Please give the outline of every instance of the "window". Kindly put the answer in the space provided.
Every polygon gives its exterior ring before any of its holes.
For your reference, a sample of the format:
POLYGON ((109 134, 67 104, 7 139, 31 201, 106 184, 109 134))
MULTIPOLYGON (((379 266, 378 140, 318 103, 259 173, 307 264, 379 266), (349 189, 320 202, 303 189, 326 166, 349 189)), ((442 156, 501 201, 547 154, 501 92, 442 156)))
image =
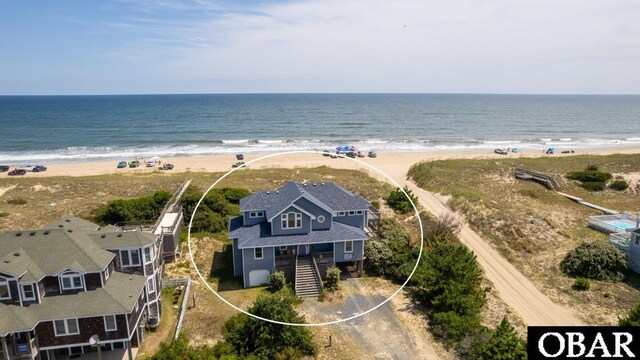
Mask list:
POLYGON ((150 277, 149 277, 147 282, 148 288, 148 293, 154 293, 155 291, 155 284, 154 277, 152 276, 150 277))
POLYGON ((105 331, 115 331, 117 330, 117 326, 116 319, 115 315, 108 315, 104 317, 105 331))
POLYGON ((150 263, 152 260, 154 252, 152 247, 147 247, 143 249, 144 253, 144 259, 145 263, 150 263))
POLYGON ((257 218, 264 217, 264 212, 260 211, 256 212, 250 212, 249 215, 250 218, 257 218))
POLYGON ((300 213, 288 212, 290 213, 282 214, 281 216, 282 224, 282 229, 301 228, 302 226, 302 214, 300 213))
POLYGON ((75 335, 79 334, 79 328, 77 319, 65 319, 63 320, 54 320, 54 326, 55 336, 60 336, 75 335))
POLYGON ((343 211, 339 212, 338 211, 338 216, 345 216, 345 212, 343 211))
POLYGON ((357 211, 357 215, 363 215, 363 211, 362 210, 358 210, 360 211, 357 211))
POLYGON ((263 259, 263 248, 254 248, 254 259, 256 260, 263 259))
POLYGON ((635 235, 635 244, 636 246, 640 245, 640 235, 635 235))
POLYGON ((325 217, 323 215, 319 215, 321 216, 318 216, 317 220, 319 223, 323 223, 325 221, 325 217))
POLYGON ((10 299, 11 297, 11 295, 8 280, 0 280, 0 299, 10 299))
POLYGON ((349 216, 353 216, 357 213, 354 211, 350 211, 348 212, 349 216))
POLYGON ((23 301, 29 301, 36 300, 33 284, 27 284, 25 285, 21 285, 22 297, 23 301))
POLYGON ((352 253, 353 251, 353 241, 346 241, 344 247, 345 254, 346 253, 352 253))
POLYGON ((287 251, 287 246, 281 246, 279 247, 280 251, 287 251))
POLYGON ((108 280, 110 276, 109 267, 108 265, 107 268, 103 271, 105 280, 108 280))
POLYGON ((82 279, 82 275, 76 274, 67 274, 69 275, 64 275, 60 276, 61 280, 62 288, 64 290, 83 289, 82 279))
POLYGON ((122 266, 125 267, 137 266, 140 265, 140 260, 138 248, 133 250, 122 250, 120 251, 121 261, 122 266))

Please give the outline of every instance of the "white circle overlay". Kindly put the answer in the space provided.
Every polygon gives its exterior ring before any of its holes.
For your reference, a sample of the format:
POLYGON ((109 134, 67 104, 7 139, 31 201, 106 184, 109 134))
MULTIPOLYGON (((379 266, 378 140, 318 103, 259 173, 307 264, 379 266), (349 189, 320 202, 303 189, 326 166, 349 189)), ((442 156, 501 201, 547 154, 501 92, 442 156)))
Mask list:
POLYGON ((416 214, 418 221, 420 232, 420 250, 418 258, 409 276, 405 281, 393 294, 377 305, 365 311, 346 318, 327 322, 317 323, 293 323, 283 322, 265 318, 258 316, 236 306, 225 299, 212 288, 200 271, 195 261, 191 246, 191 229, 194 216, 205 196, 220 182, 225 178, 234 172, 253 163, 266 159, 283 155, 302 154, 327 154, 317 150, 299 150, 268 154, 247 162, 239 167, 232 169, 223 175, 212 184, 203 194, 193 211, 188 227, 188 235, 187 240, 189 253, 191 261, 198 276, 204 285, 215 295, 222 301, 234 309, 247 315, 260 320, 275 324, 293 326, 300 326, 304 327, 334 325, 356 319, 373 311, 387 303, 403 289, 413 276, 419 264, 422 255, 424 243, 424 236, 423 225, 417 207, 405 190, 395 180, 378 168, 355 158, 351 158, 342 154, 338 154, 338 157, 348 159, 374 170, 381 174, 390 182, 402 191, 409 200, 416 214))

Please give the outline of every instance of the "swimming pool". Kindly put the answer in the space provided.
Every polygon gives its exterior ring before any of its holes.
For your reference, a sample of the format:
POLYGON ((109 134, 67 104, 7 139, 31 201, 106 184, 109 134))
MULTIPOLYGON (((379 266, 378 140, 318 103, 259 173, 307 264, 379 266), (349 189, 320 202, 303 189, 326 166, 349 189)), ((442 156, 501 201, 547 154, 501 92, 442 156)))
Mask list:
POLYGON ((630 222, 616 221, 610 221, 606 223, 617 228, 625 230, 629 229, 633 229, 636 227, 634 223, 630 222))

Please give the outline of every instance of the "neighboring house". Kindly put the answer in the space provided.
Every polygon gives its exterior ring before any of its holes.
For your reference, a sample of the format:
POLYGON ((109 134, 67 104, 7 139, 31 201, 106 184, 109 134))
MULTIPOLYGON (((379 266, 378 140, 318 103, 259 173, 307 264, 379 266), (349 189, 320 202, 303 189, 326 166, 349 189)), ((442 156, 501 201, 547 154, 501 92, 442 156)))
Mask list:
POLYGON ((609 215, 602 215, 590 216, 588 224, 590 228, 609 234, 609 243, 626 253, 629 267, 633 272, 640 273, 640 213, 636 215, 626 212, 609 215))
POLYGON ((274 271, 283 270, 290 281, 295 281, 295 288, 298 295, 317 295, 321 290, 321 279, 325 277, 327 267, 343 264, 352 265, 361 271, 364 254, 364 243, 368 238, 364 230, 368 223, 370 203, 363 198, 352 193, 333 183, 303 183, 289 182, 278 190, 257 192, 240 200, 241 216, 230 219, 229 234, 233 244, 233 267, 235 276, 242 276, 245 288, 267 283, 269 275, 274 271))
POLYGON ((143 328, 148 321, 159 321, 161 314, 160 290, 162 283, 162 271, 164 262, 162 236, 140 231, 124 231, 114 226, 101 227, 85 220, 68 216, 40 230, 6 232, 0 236, 0 359, 62 359, 97 350, 89 345, 89 337, 97 335, 104 350, 126 349, 131 357, 131 348, 140 346, 143 335, 143 328))

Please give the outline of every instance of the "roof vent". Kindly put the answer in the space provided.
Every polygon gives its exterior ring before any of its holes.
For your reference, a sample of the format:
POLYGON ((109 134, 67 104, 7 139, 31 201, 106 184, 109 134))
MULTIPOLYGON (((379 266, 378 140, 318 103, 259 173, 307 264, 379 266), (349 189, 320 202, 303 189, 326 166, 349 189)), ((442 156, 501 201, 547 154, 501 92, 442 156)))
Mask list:
POLYGON ((30 232, 30 236, 34 236, 36 233, 37 232, 34 231, 30 232))
POLYGON ((117 236, 118 237, 122 237, 122 233, 118 233, 117 236))
POLYGON ((304 187, 308 187, 306 186, 309 184, 305 183, 303 185, 304 187))
POLYGON ((64 220, 69 223, 72 221, 69 219, 64 220))
POLYGON ((44 235, 48 235, 50 231, 49 230, 45 230, 43 233, 44 235))
POLYGON ((68 232, 71 233, 74 231, 71 229, 67 229, 68 232))
POLYGON ((270 194, 270 191, 266 191, 266 194, 270 194))
POLYGON ((322 182, 321 185, 324 186, 325 184, 326 183, 322 182))
POLYGON ((59 224, 59 225, 57 226, 61 228, 65 226, 63 224, 59 224))
POLYGON ((276 194, 279 194, 279 190, 276 190, 276 194))
POLYGON ((314 183, 311 185, 316 186, 316 183, 314 183))
POLYGON ((21 236, 22 234, 22 232, 18 232, 17 234, 16 232, 16 236, 21 236))
POLYGON ((13 255, 16 257, 19 257, 20 255, 20 253, 19 252, 15 252, 13 255))
POLYGON ((103 234, 102 233, 101 238, 105 239, 103 238, 106 238, 106 234, 103 234))

